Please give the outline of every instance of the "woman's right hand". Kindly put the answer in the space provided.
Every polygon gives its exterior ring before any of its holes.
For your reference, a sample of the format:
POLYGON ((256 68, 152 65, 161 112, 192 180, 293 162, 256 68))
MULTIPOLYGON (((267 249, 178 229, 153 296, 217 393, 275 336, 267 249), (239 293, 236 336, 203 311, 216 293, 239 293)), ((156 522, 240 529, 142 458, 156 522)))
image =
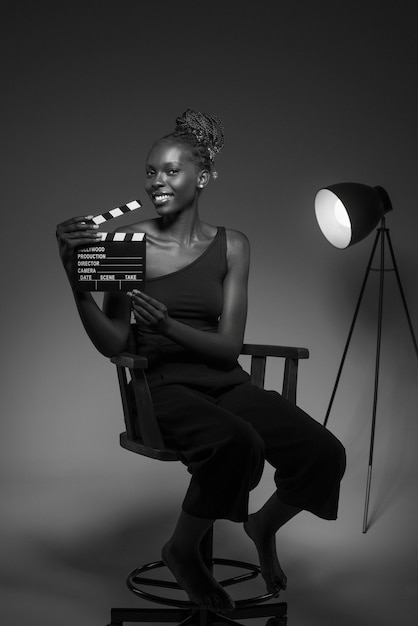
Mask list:
POLYGON ((92 220, 93 216, 78 216, 65 221, 57 225, 56 234, 60 257, 66 271, 68 275, 71 270, 71 261, 74 248, 83 245, 88 245, 95 244, 101 241, 101 236, 97 232, 98 226, 92 220))

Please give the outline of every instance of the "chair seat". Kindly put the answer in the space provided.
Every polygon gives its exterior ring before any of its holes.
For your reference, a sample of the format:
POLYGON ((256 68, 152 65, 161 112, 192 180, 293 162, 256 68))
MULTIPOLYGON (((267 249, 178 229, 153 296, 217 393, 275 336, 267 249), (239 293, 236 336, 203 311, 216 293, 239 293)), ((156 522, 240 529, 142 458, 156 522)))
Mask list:
POLYGON ((120 433, 120 443, 121 447, 138 454, 163 461, 176 461, 180 460, 178 452, 168 448, 161 449, 151 448, 145 445, 138 440, 133 440, 129 438, 126 432, 120 433))

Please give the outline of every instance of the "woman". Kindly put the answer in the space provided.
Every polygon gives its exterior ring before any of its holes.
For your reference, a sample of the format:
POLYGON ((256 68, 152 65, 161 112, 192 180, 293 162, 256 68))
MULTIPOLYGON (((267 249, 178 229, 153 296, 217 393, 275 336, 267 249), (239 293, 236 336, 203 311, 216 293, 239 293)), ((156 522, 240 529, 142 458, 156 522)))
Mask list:
MULTIPOLYGON (((173 535, 163 548, 162 558, 190 599, 208 610, 225 612, 234 608, 234 601, 213 577, 201 559, 199 548, 202 538, 217 518, 243 522, 245 531, 255 544, 267 590, 274 593, 286 588, 286 578, 276 554, 276 531, 303 509, 325 519, 336 519, 340 482, 345 466, 345 450, 334 436, 301 410, 283 399, 278 392, 259 390, 236 362, 243 342, 247 310, 247 289, 249 266, 249 242, 241 232, 208 224, 200 219, 198 209, 200 194, 215 174, 214 157, 223 148, 223 129, 219 120, 189 109, 178 120, 175 131, 159 140, 152 147, 147 158, 145 187, 159 217, 137 223, 123 230, 145 232, 147 236, 146 291, 123 294, 106 294, 102 311, 88 292, 74 293, 79 313, 88 334, 99 351, 108 357, 125 350, 132 312, 136 321, 138 350, 149 358, 148 379, 160 428, 167 445, 178 449, 192 476, 173 535), (260 481, 265 459, 275 467, 276 491, 258 512, 248 516, 248 494, 260 481)), ((69 277, 73 247, 95 243, 99 238, 89 215, 70 219, 56 227, 62 261, 69 277)))

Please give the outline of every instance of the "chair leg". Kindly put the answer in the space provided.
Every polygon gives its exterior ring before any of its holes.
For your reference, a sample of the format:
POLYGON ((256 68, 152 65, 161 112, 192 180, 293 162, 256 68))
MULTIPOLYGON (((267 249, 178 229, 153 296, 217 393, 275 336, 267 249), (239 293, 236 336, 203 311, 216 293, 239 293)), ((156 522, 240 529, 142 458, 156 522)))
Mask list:
POLYGON ((244 607, 231 612, 229 617, 225 615, 217 614, 204 610, 195 610, 174 608, 170 609, 122 608, 111 608, 111 622, 107 626, 124 626, 125 623, 172 623, 178 626, 246 626, 240 622, 236 621, 235 617, 242 619, 248 619, 260 617, 270 617, 266 626, 286 626, 287 620, 287 607, 286 603, 282 602, 268 605, 248 607, 244 607))
POLYGON ((138 623, 176 623, 174 624, 193 623, 187 621, 190 616, 190 610, 175 608, 166 609, 128 608, 111 608, 111 623, 107 626, 123 626, 125 622, 138 623))
MULTIPOLYGON (((189 626, 194 625, 198 626, 200 625, 199 616, 198 614, 193 614, 178 624, 178 626, 189 626)), ((206 621, 203 625, 201 626, 206 626, 206 621)))
POLYGON ((287 622, 287 605, 283 602, 261 606, 245 607, 236 610, 230 613, 230 617, 208 611, 196 609, 190 613, 190 609, 177 609, 179 608, 165 609, 127 608, 115 608, 111 609, 111 623, 107 626, 123 626, 125 622, 144 623, 173 623, 179 626, 189 626, 193 625, 198 626, 245 626, 241 622, 237 622, 235 618, 244 619, 248 619, 260 617, 270 617, 266 626, 285 626, 287 622))
MULTIPOLYGON (((238 608, 228 615, 231 620, 239 619, 250 619, 266 617, 266 618, 270 618, 267 623, 271 626, 284 626, 287 621, 287 602, 276 602, 272 603, 260 604, 238 608)), ((236 624, 238 622, 232 622, 236 624)))
POLYGON ((213 618, 210 622, 211 626, 224 626, 225 624, 231 626, 243 626, 245 625, 241 623, 231 619, 223 615, 218 614, 214 615, 212 614, 213 618))
POLYGON ((224 626, 225 624, 229 626, 245 626, 239 622, 230 619, 223 615, 204 610, 197 610, 190 618, 186 620, 177 626, 188 626, 192 624, 199 626, 224 626))
POLYGON ((197 610, 191 614, 188 610, 179 611, 178 609, 163 609, 159 611, 143 609, 127 609, 117 608, 111 610, 111 621, 107 626, 124 626, 126 622, 143 623, 163 623, 170 622, 180 626, 223 626, 224 624, 236 626, 245 626, 237 622, 229 619, 221 615, 202 610, 197 610))

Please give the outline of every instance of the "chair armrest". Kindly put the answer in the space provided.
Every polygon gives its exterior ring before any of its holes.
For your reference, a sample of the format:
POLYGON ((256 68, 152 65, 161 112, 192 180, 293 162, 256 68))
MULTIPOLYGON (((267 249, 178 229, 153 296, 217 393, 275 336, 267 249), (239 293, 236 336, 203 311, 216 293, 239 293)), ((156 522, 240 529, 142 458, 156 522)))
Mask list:
MULTIPOLYGON (((288 346, 283 346, 259 344, 250 344, 246 343, 242 345, 241 354, 245 355, 260 356, 265 356, 300 359, 305 359, 309 358, 309 351, 307 348, 288 346)), ((131 369, 146 369, 148 366, 148 361, 146 357, 128 352, 124 352, 109 359, 113 364, 131 369)))
POLYGON ((309 358, 309 352, 308 348, 288 346, 282 346, 258 344, 249 344, 245 343, 242 347, 241 354, 246 355, 259 356, 263 357, 264 356, 279 357, 297 359, 305 359, 309 358))
MULTIPOLYGON (((126 439, 133 443, 133 447, 129 448, 127 444, 122 446, 144 454, 147 448, 161 451, 165 449, 160 430, 154 412, 152 400, 144 371, 148 365, 148 361, 146 357, 128 352, 124 352, 111 358, 111 362, 116 365, 126 428, 126 439), (133 395, 129 392, 129 387, 126 369, 130 370, 133 395)), ((150 451, 147 456, 153 456, 150 451)))
POLYGON ((261 388, 264 388, 267 357, 280 357, 285 359, 282 393, 284 397, 294 403, 296 403, 296 392, 298 372, 298 364, 300 359, 305 359, 309 358, 309 349, 298 347, 256 344, 244 344, 240 354, 251 356, 251 378, 253 383, 261 388))
POLYGON ((110 361, 117 366, 124 367, 131 369, 146 369, 148 365, 148 361, 146 357, 127 352, 124 352, 111 358, 110 361))

